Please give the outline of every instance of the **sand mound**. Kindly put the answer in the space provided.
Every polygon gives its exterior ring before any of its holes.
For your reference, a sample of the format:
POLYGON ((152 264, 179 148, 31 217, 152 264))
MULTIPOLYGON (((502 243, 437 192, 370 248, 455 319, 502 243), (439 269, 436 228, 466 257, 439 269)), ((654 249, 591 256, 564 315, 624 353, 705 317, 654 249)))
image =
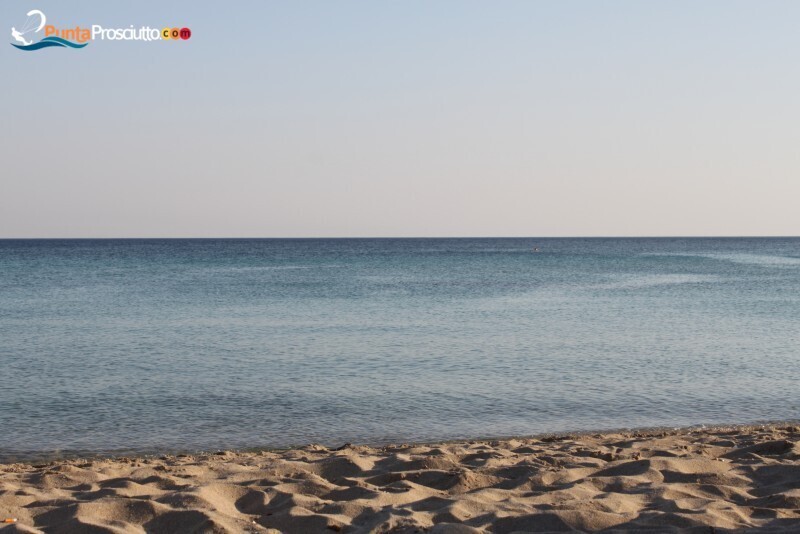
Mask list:
POLYGON ((762 427, 699 431, 567 436, 503 441, 440 444, 433 446, 345 447, 337 451, 314 445, 293 451, 128 459, 70 460, 44 465, 0 464, 0 519, 17 518, 16 524, 0 524, 2 532, 92 533, 385 532, 430 532, 436 534, 596 531, 611 532, 800 532, 800 429, 793 427, 762 427))

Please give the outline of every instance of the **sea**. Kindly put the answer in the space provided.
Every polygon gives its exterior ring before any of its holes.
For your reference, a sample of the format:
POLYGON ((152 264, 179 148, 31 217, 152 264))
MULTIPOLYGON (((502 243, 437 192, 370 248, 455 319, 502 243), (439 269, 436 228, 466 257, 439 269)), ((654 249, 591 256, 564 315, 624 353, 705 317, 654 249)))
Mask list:
POLYGON ((452 239, 226 239, 0 240, 0 461, 88 454, 148 454, 287 447, 312 443, 327 445, 423 442, 600 430, 760 423, 800 420, 800 238, 541 238, 452 239))

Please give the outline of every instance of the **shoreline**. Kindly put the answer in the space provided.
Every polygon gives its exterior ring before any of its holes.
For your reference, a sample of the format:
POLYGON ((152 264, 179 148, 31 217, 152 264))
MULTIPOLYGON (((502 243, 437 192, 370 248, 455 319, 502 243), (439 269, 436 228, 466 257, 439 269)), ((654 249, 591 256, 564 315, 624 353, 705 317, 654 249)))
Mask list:
POLYGON ((529 437, 372 446, 348 445, 334 449, 316 445, 287 449, 150 456, 92 457, 0 464, 0 519, 18 519, 5 528, 20 532, 69 532, 83 529, 94 532, 364 532, 432 532, 436 533, 542 531, 730 531, 788 532, 800 530, 800 425, 775 424, 552 434, 529 437))
POLYGON ((417 441, 381 440, 358 442, 343 442, 336 446, 315 442, 293 444, 283 447, 260 446, 246 447, 174 448, 117 449, 105 451, 94 451, 87 449, 70 449, 48 452, 6 452, 0 449, 0 466, 13 464, 30 465, 51 464, 60 462, 129 459, 150 459, 164 457, 193 456, 197 457, 214 455, 222 452, 238 454, 259 453, 265 452, 278 453, 314 447, 320 447, 334 452, 340 447, 357 446, 378 449, 397 446, 433 446, 461 444, 475 442, 489 442, 519 440, 537 440, 547 442, 555 439, 591 437, 609 435, 651 436, 678 433, 731 431, 736 430, 744 432, 774 428, 800 426, 800 420, 770 420, 761 422, 734 424, 702 424, 687 426, 658 426, 559 431, 517 435, 481 436, 462 438, 423 440, 417 441))

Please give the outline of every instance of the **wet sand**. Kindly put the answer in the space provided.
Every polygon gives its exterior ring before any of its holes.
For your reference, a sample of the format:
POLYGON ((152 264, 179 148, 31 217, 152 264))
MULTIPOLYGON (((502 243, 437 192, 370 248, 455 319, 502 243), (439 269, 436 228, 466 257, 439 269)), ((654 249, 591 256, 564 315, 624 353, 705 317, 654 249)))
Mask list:
POLYGON ((520 439, 380 447, 348 446, 335 450, 315 445, 284 451, 240 452, 137 458, 65 460, 41 464, 0 464, 0 519, 16 519, 15 523, 0 524, 1 532, 105 533, 246 532, 430 532, 434 533, 603 531, 608 532, 725 532, 729 531, 800 532, 800 428, 786 425, 690 430, 568 435, 520 439))

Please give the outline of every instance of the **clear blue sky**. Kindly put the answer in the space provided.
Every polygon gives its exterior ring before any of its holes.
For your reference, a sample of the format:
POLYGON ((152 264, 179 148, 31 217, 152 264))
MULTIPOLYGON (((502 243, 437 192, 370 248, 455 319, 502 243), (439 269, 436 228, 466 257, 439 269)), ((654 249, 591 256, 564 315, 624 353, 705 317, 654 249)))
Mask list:
POLYGON ((135 2, 6 0, 0 6, 6 43, 1 46, 3 127, 0 142, 0 237, 288 236, 798 235, 800 224, 800 1, 362 1, 135 2), (26 11, 38 7, 55 26, 189 26, 194 36, 186 43, 93 42, 83 50, 57 49, 23 52, 10 46, 10 27, 24 24, 26 11))

